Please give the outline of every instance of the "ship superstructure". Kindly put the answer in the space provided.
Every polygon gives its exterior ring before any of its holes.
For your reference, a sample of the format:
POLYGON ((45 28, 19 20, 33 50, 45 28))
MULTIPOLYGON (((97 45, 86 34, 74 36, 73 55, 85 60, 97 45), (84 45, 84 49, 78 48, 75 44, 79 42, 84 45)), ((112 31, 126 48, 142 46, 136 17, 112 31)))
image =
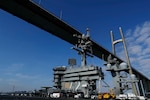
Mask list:
POLYGON ((52 70, 54 70, 54 87, 56 87, 58 89, 62 90, 66 92, 68 92, 79 93, 77 92, 83 93, 84 97, 89 97, 91 93, 96 92, 96 87, 97 89, 96 82, 97 80, 102 79, 103 79, 103 73, 101 68, 97 66, 91 65, 87 65, 86 61, 86 57, 88 56, 92 57, 92 45, 90 39, 89 31, 87 28, 87 34, 78 35, 74 34, 75 35, 73 36, 78 38, 78 42, 77 43, 73 48, 75 50, 80 54, 82 59, 81 60, 81 66, 77 67, 73 66, 76 64, 76 60, 74 59, 69 59, 69 61, 68 61, 70 66, 69 67, 59 66, 61 67, 56 67, 52 70))

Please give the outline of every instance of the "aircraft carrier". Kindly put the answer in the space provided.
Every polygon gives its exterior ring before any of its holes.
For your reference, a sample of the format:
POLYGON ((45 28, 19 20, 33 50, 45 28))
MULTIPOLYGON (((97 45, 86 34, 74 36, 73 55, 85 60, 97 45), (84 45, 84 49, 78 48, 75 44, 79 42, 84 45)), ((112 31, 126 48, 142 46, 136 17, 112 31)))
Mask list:
MULTIPOLYGON (((49 87, 42 87, 45 88, 45 91, 38 92, 31 95, 25 95, 21 93, 18 95, 11 95, 13 94, 7 95, 0 95, 0 100, 54 100, 77 100, 75 99, 82 100, 89 100, 94 99, 101 100, 105 99, 106 100, 110 100, 108 99, 115 100, 117 97, 117 95, 124 94, 124 90, 130 89, 127 86, 133 82, 138 82, 134 75, 132 78, 132 82, 131 80, 125 80, 128 78, 124 78, 123 82, 121 79, 122 78, 120 74, 119 73, 123 71, 124 72, 128 70, 129 70, 126 63, 121 63, 119 66, 117 60, 113 58, 112 59, 111 54, 108 58, 108 63, 105 64, 107 68, 107 71, 110 71, 112 75, 114 83, 115 88, 114 86, 113 90, 108 93, 103 93, 105 94, 100 93, 101 85, 100 81, 104 79, 104 74, 102 71, 101 67, 96 66, 92 65, 87 65, 87 59, 86 61, 87 56, 93 57, 92 52, 92 45, 89 33, 89 31, 87 28, 87 34, 83 34, 81 35, 73 34, 75 35, 73 36, 78 38, 78 42, 76 44, 72 49, 76 50, 81 57, 81 65, 77 67, 76 64, 76 60, 74 59, 69 59, 68 62, 69 66, 68 67, 64 66, 60 66, 56 67, 53 68, 54 74, 54 85, 55 89, 50 92, 50 91, 47 90, 51 88, 49 87)), ((136 98, 137 99, 136 95, 133 95, 133 94, 129 96, 131 96, 136 98)), ((121 98, 117 100, 122 100, 121 98)), ((140 99, 138 100, 142 100, 144 99, 140 99)))

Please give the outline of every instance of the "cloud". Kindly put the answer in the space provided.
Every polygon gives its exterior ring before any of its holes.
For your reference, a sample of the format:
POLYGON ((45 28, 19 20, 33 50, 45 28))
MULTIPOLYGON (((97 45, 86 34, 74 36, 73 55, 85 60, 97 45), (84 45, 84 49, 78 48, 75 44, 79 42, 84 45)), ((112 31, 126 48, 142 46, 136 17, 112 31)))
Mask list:
POLYGON ((39 76, 29 75, 21 73, 17 73, 14 75, 18 78, 25 79, 37 79, 38 77, 39 76))
POLYGON ((50 86, 51 84, 50 85, 51 80, 46 78, 42 75, 33 74, 20 72, 21 73, 10 73, 5 76, 7 78, 0 78, 1 86, 0 85, 0 90, 2 90, 4 92, 12 91, 14 86, 16 88, 13 90, 18 91, 26 91, 24 90, 28 91, 29 90, 40 89, 41 86, 50 86))
POLYGON ((13 87, 14 85, 15 87, 15 91, 22 90, 33 90, 41 87, 42 86, 49 86, 51 81, 52 80, 50 80, 42 74, 34 73, 33 72, 31 73, 27 71, 26 72, 26 68, 25 64, 19 63, 13 63, 15 64, 10 64, 6 65, 6 67, 0 71, 1 72, 0 75, 1 76, 0 79, 1 87, 0 85, 0 90, 5 91, 3 92, 12 91, 13 87))
POLYGON ((4 81, 3 80, 3 78, 0 78, 0 82, 4 81))
POLYGON ((8 84, 12 86, 19 83, 18 82, 16 79, 11 78, 9 79, 4 80, 8 83, 8 84))
POLYGON ((22 68, 23 70, 24 64, 20 63, 13 63, 15 64, 7 65, 7 66, 3 71, 6 73, 10 73, 20 71, 22 68))
MULTIPOLYGON (((150 72, 149 74, 150 68, 149 64, 150 62, 150 21, 147 21, 142 24, 136 26, 135 29, 130 29, 125 32, 127 33, 124 33, 128 51, 132 66, 136 68, 136 69, 140 69, 140 72, 141 70, 143 74, 150 78, 150 72)), ((121 52, 119 54, 121 57, 123 53, 121 52)))

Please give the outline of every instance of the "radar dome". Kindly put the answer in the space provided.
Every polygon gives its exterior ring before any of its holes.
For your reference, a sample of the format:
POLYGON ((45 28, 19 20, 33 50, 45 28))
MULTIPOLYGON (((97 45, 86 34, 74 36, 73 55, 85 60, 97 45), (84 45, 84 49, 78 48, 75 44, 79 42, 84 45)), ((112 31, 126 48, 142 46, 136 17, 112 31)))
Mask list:
POLYGON ((107 64, 107 68, 110 69, 111 68, 111 64, 107 64))
POLYGON ((136 80, 136 78, 135 74, 131 74, 131 78, 132 80, 136 80))
POLYGON ((123 62, 120 64, 120 68, 123 69, 127 69, 127 63, 123 62))

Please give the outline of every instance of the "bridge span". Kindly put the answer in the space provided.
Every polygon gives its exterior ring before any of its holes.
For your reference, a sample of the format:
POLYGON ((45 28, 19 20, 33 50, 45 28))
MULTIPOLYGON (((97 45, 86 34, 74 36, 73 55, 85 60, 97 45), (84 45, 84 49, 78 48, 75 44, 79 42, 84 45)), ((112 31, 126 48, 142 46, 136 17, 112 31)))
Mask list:
MULTIPOLYGON (((81 33, 64 22, 58 18, 56 17, 46 10, 42 8, 38 5, 32 2, 32 0, 0 0, 0 8, 14 15, 15 16, 20 18, 27 22, 32 24, 48 32, 49 33, 54 35, 74 45, 76 44, 77 40, 77 38, 72 36, 74 35, 73 34, 81 35, 83 33, 81 33)), ((110 54, 120 62, 118 63, 124 62, 120 58, 116 56, 101 46, 92 40, 91 39, 93 46, 93 55, 94 55, 99 58, 107 62, 107 58, 110 54)), ((139 86, 141 93, 142 94, 143 94, 142 89, 143 87, 145 92, 146 92, 150 91, 150 80, 149 78, 145 76, 137 70, 136 69, 132 67, 133 72, 143 84, 143 86, 139 85, 139 86)))

